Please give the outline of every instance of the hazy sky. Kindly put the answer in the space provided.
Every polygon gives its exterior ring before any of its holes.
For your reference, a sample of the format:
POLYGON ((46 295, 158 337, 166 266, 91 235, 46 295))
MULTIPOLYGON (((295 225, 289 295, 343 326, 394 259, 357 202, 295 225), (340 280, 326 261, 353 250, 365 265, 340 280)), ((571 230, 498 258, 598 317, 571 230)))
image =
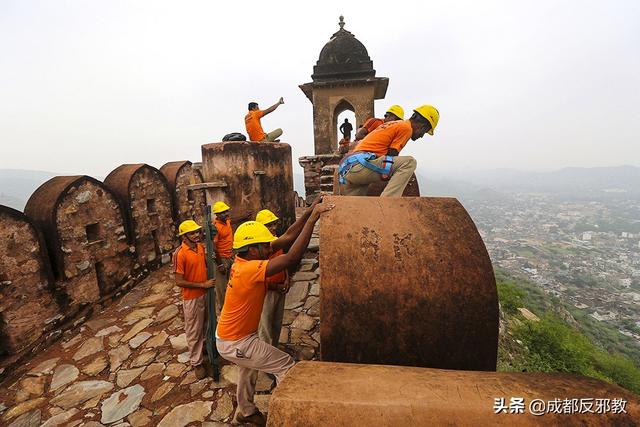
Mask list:
POLYGON ((285 130, 282 140, 292 145, 294 157, 313 154, 312 106, 297 85, 308 82, 321 48, 338 28, 338 15, 344 14, 347 28, 367 47, 378 75, 391 78, 386 99, 376 102, 376 114, 381 116, 388 105, 399 102, 408 111, 424 102, 437 106, 442 115, 435 136, 409 143, 404 152, 416 156, 421 170, 509 168, 543 170, 572 166, 640 165, 640 3, 636 1, 521 1, 389 2, 324 0, 319 2, 185 1, 58 1, 0 0, 0 168, 32 169, 103 176, 122 163, 145 162, 158 167, 168 161, 184 159, 199 161, 201 144, 220 140, 225 133, 243 130, 247 102, 254 99, 266 108, 283 95, 286 104, 262 121, 266 131, 279 126, 285 130))

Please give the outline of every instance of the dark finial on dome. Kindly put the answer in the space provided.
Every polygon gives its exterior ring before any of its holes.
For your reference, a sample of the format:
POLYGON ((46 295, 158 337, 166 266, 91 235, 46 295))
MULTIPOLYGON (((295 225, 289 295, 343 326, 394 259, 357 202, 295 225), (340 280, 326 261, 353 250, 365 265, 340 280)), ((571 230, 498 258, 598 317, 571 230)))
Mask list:
POLYGON ((343 29, 345 24, 344 20, 344 16, 341 15, 339 18, 339 23, 340 29, 343 29))

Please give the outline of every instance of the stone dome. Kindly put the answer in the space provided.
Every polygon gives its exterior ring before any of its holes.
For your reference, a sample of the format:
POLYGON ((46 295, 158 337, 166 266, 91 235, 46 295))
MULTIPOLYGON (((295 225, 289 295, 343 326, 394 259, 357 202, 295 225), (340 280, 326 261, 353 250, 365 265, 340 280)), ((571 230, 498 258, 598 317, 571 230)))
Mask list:
POLYGON ((373 68, 373 63, 368 54, 366 47, 350 32, 344 29, 344 18, 340 15, 340 30, 333 34, 329 42, 325 44, 320 53, 319 59, 314 67, 314 71, 312 77, 313 81, 351 78, 374 77, 376 72, 373 68))

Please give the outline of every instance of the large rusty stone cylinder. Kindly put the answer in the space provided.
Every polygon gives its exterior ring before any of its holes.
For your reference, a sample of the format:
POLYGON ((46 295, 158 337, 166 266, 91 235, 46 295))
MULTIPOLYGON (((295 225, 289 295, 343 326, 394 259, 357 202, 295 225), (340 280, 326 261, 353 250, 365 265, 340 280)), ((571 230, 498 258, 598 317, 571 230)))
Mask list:
POLYGON ((322 216, 320 229, 321 301, 321 359, 327 361, 397 365, 470 370, 496 370, 498 335, 498 303, 494 273, 486 248, 473 222, 462 205, 454 198, 397 198, 324 196, 327 202, 336 204, 336 208, 322 216))

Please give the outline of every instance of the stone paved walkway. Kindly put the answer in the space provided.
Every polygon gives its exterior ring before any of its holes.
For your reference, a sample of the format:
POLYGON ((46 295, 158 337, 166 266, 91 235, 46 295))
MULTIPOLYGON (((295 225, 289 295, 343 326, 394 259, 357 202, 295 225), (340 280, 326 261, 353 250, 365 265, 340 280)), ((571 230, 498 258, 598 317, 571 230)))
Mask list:
MULTIPOLYGON (((179 288, 174 286, 169 265, 153 273, 127 294, 100 313, 63 335, 62 339, 32 359, 0 385, 0 425, 14 427, 47 426, 110 426, 125 427, 156 426, 167 427, 192 425, 211 426, 230 425, 235 412, 235 365, 223 365, 220 383, 207 378, 198 382, 188 363, 179 288)), ((286 300, 286 308, 280 342, 282 347, 298 360, 315 359, 319 346, 319 294, 318 239, 316 234, 310 243, 307 255, 293 279, 293 284, 286 300)), ((262 373, 258 379, 256 403, 263 412, 267 412, 272 381, 262 373)))

